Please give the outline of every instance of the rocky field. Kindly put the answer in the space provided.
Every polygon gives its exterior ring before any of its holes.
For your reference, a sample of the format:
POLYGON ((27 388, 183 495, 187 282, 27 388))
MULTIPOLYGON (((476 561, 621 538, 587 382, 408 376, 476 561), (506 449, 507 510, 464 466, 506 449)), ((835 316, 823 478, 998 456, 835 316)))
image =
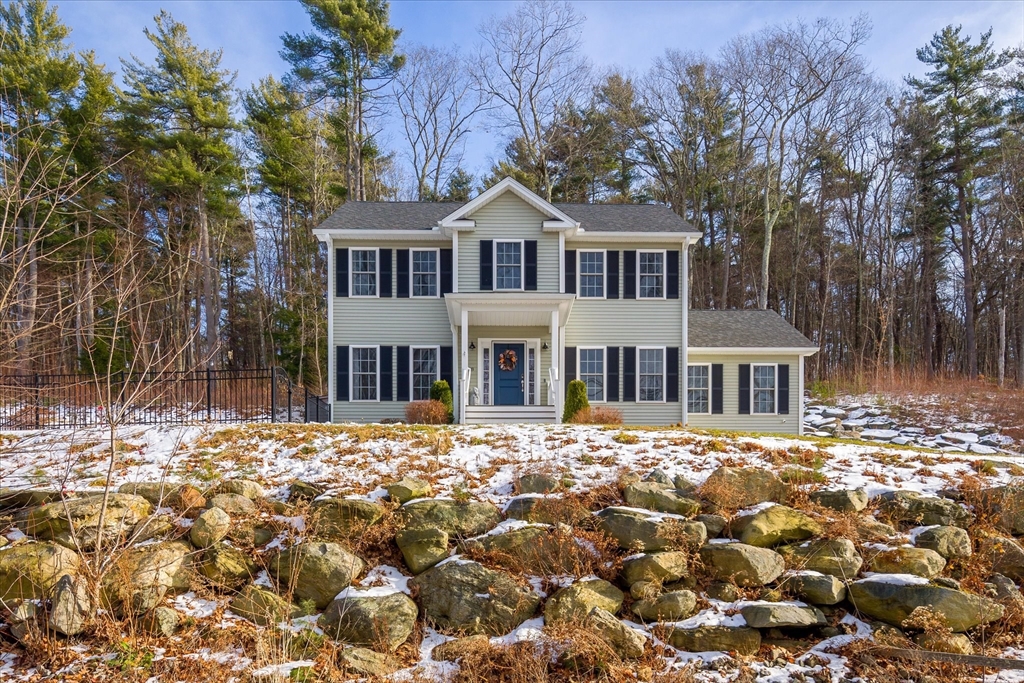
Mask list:
POLYGON ((254 425, 228 428, 138 428, 121 430, 112 444, 101 432, 0 434, 0 680, 323 681, 384 678, 403 681, 787 681, 1024 680, 1024 547, 1024 464, 1013 454, 913 449, 864 441, 697 433, 678 430, 555 426, 457 427, 254 425))

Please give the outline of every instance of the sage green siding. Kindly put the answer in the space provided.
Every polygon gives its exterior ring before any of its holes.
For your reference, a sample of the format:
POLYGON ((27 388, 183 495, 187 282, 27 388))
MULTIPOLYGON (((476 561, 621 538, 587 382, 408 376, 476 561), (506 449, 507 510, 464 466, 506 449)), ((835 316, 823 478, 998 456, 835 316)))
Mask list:
POLYGON ((542 223, 549 218, 510 192, 496 198, 468 217, 476 222, 473 230, 460 231, 458 238, 459 282, 458 289, 460 293, 479 292, 480 240, 538 240, 538 292, 559 293, 559 238, 557 233, 542 233, 542 223))
POLYGON ((692 427, 752 432, 765 432, 798 433, 800 418, 799 412, 800 356, 764 354, 751 354, 690 355, 689 364, 711 363, 723 365, 723 414, 709 415, 689 415, 688 425, 692 427), (739 364, 789 364, 790 391, 789 415, 739 415, 739 364))

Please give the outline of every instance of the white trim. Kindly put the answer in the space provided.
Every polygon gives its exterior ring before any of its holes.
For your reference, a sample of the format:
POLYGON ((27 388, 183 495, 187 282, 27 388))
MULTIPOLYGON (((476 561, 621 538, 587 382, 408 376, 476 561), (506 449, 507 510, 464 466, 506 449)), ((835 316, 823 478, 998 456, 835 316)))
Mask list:
POLYGON ((469 367, 468 356, 468 346, 469 342, 468 337, 468 310, 463 309, 461 313, 460 327, 459 358, 458 369, 460 422, 464 422, 465 410, 468 400, 466 388, 468 387, 463 386, 466 371, 469 367))
MULTIPOLYGON (((798 389, 799 393, 798 406, 798 435, 804 435, 804 371, 805 359, 802 355, 799 359, 799 366, 798 389)), ((791 383, 792 378, 789 379, 791 383)))
POLYGON ((328 280, 327 313, 328 321, 327 332, 328 356, 327 360, 328 380, 328 393, 327 402, 331 409, 331 421, 334 422, 334 405, 336 401, 335 372, 335 360, 337 351, 334 345, 334 319, 333 312, 336 295, 336 253, 332 238, 326 241, 328 249, 328 256, 327 260, 328 266, 328 280))
POLYGON ((636 346, 636 353, 635 402, 649 404, 663 404, 667 403, 667 346, 636 346), (662 389, 663 399, 656 401, 641 400, 640 385, 641 374, 640 369, 640 350, 662 350, 662 389))
POLYGON ((409 247, 409 294, 410 298, 421 299, 438 299, 441 295, 440 248, 425 248, 409 247), (415 295, 414 282, 414 277, 415 273, 414 268, 414 253, 417 252, 434 252, 435 256, 435 295, 415 295))
POLYGON ((380 298, 381 285, 380 278, 380 247, 350 247, 348 250, 348 260, 349 298, 380 298), (371 251, 375 252, 375 293, 371 295, 358 295, 354 293, 354 272, 352 266, 352 259, 355 251, 371 251))
POLYGON ((802 357, 812 355, 818 352, 818 348, 798 347, 689 347, 689 353, 696 355, 762 355, 798 355, 802 357))
POLYGON ((712 415, 712 362, 705 363, 692 363, 685 366, 687 368, 683 386, 685 394, 685 398, 687 405, 687 413, 695 415, 712 415), (694 367, 706 367, 708 383, 707 390, 708 398, 707 403, 709 409, 705 412, 689 412, 689 393, 690 389, 689 384, 689 368, 694 367))
POLYGON ((381 357, 379 345, 349 345, 349 402, 356 403, 380 403, 381 388, 380 379, 380 364, 381 357), (376 379, 375 383, 376 389, 376 399, 354 399, 353 382, 356 373, 354 367, 355 362, 353 349, 376 349, 376 355, 375 367, 376 379))
POLYGON ((688 240, 700 238, 702 233, 690 232, 635 232, 618 231, 612 232, 608 231, 590 232, 580 229, 576 234, 569 237, 569 241, 596 242, 658 242, 663 243, 676 241, 681 237, 688 240))
POLYGON ((510 177, 506 177, 502 180, 469 202, 463 205, 447 216, 438 221, 438 226, 445 234, 460 230, 475 230, 475 220, 465 218, 507 192, 511 191, 525 202, 543 214, 555 219, 542 221, 542 231, 577 231, 581 224, 510 177))
MULTIPOLYGON (((437 382, 440 378, 440 362, 441 358, 440 345, 410 345, 409 348, 409 402, 427 399, 416 399, 414 395, 415 380, 414 363, 414 351, 418 349, 434 349, 436 354, 435 361, 435 376, 433 381, 437 382)), ((428 392, 428 400, 429 398, 429 390, 428 392)))
POLYGON ((636 251, 636 291, 636 300, 645 300, 650 301, 667 299, 667 249, 640 249, 636 251), (658 297, 647 297, 641 296, 640 280, 641 274, 641 260, 640 256, 644 253, 659 253, 663 255, 662 264, 662 296, 658 297))
MULTIPOLYGON (((682 367, 687 368, 689 364, 688 334, 689 294, 689 254, 690 238, 684 238, 682 245, 682 271, 680 291, 681 308, 681 341, 680 360, 682 367)), ((688 395, 686 400, 681 400, 681 423, 684 427, 688 425, 688 395)))
POLYGON ((582 379, 580 351, 587 350, 597 350, 601 351, 602 381, 602 391, 605 397, 599 400, 587 399, 591 403, 598 403, 600 404, 607 403, 607 346, 577 346, 576 361, 576 379, 582 379))
POLYGON ((608 276, 607 249, 578 249, 576 252, 576 295, 578 299, 595 300, 607 300, 608 276), (582 278, 580 255, 584 253, 601 253, 603 270, 602 275, 602 296, 599 297, 587 296, 582 295, 581 276, 582 278))
POLYGON ((564 294, 566 285, 565 280, 565 235, 563 232, 559 232, 559 246, 558 259, 559 281, 559 293, 564 294))
MULTIPOLYGON (((490 403, 483 403, 484 396, 483 383, 483 352, 485 348, 489 350, 491 355, 490 364, 493 365, 495 359, 494 344, 524 344, 526 351, 526 357, 522 362, 528 362, 528 351, 533 348, 535 355, 534 379, 536 389, 535 404, 525 403, 529 396, 528 387, 524 383, 524 406, 540 406, 544 405, 540 400, 541 396, 540 371, 541 361, 540 357, 542 340, 538 338, 478 338, 474 340, 477 346, 477 381, 476 385, 482 401, 476 405, 494 407, 495 386, 495 375, 492 367, 490 377, 490 403)), ((524 376, 528 370, 524 369, 524 376)))
POLYGON ((452 275, 453 285, 452 289, 454 294, 459 292, 459 254, 458 233, 456 232, 452 234, 452 266, 453 270, 452 275))
POLYGON ((779 415, 778 408, 778 393, 779 389, 778 372, 778 363, 751 363, 750 368, 750 415, 769 416, 775 416, 779 415), (773 367, 773 400, 774 412, 755 412, 755 405, 754 396, 755 386, 755 367, 773 367))
POLYGON ((525 292, 525 239, 513 240, 515 239, 501 239, 492 241, 492 291, 497 292, 525 292), (498 244, 508 244, 517 242, 520 246, 520 288, 499 288, 497 274, 497 248, 498 244))
POLYGON ((449 237, 442 234, 436 226, 431 228, 419 229, 341 229, 315 228, 312 232, 320 240, 326 242, 330 240, 415 241, 419 240, 426 241, 449 241, 449 237))

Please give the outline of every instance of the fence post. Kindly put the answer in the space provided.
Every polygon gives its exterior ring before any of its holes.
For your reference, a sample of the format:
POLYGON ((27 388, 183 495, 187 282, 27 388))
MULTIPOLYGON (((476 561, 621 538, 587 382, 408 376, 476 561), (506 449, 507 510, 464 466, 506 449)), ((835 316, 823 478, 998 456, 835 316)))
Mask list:
POLYGON ((39 375, 37 372, 34 376, 35 400, 35 428, 39 430, 40 424, 40 396, 39 375))
POLYGON ((276 423, 276 406, 277 398, 276 375, 276 367, 272 366, 270 369, 271 393, 271 422, 276 423))
POLYGON ((292 421, 292 410, 293 388, 292 383, 289 376, 287 379, 288 406, 288 422, 291 423, 292 421))
POLYGON ((206 382, 207 416, 207 421, 210 422, 212 418, 212 371, 208 366, 206 369, 206 382))

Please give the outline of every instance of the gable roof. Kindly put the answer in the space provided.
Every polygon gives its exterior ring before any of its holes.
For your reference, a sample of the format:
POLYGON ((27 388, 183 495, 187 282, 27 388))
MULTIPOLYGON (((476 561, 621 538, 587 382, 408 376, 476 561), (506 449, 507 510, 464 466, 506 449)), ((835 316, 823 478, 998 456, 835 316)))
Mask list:
POLYGON ((729 348, 733 349, 750 348, 776 348, 818 350, 817 346, 777 313, 771 310, 690 310, 688 314, 688 341, 690 348, 729 348))

